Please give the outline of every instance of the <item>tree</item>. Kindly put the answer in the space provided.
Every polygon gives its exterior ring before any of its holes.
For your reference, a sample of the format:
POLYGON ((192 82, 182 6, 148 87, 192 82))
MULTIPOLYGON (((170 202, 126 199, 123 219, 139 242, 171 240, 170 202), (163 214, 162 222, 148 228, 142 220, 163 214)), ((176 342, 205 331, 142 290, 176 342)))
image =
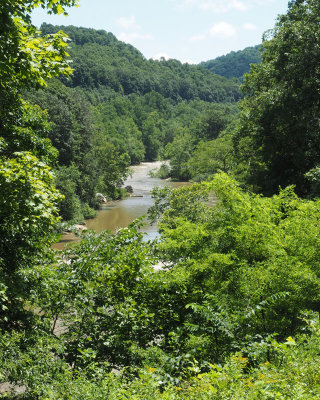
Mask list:
POLYGON ((172 143, 168 143, 164 150, 164 157, 170 160, 170 175, 173 179, 178 180, 186 180, 186 181, 190 178, 190 174, 189 169, 187 163, 190 158, 195 146, 195 139, 190 133, 188 129, 179 128, 175 133, 175 137, 172 143))
MULTIPOLYGON (((232 351, 249 345, 253 348, 276 333, 281 340, 298 332, 303 324, 301 313, 305 310, 318 311, 320 272, 317 260, 320 249, 317 238, 319 233, 319 201, 304 201, 294 194, 292 187, 287 188, 270 198, 244 192, 233 179, 223 173, 215 175, 212 181, 177 190, 159 189, 155 190, 156 202, 151 215, 156 217, 158 210, 162 215, 159 222, 161 238, 157 245, 157 254, 164 263, 167 273, 163 272, 162 282, 171 288, 167 293, 167 304, 173 305, 174 311, 162 324, 171 328, 171 346, 179 350, 179 354, 187 352, 193 354, 198 361, 205 359, 210 362, 219 360, 232 351), (217 198, 213 198, 212 191, 217 198)), ((159 304, 163 296, 158 295, 156 300, 159 304)))
POLYGON ((47 138, 48 128, 44 113, 36 107, 31 106, 22 101, 21 92, 24 87, 36 87, 45 84, 45 79, 61 73, 70 74, 72 69, 65 60, 67 40, 61 31, 57 35, 42 37, 31 23, 31 13, 34 8, 40 6, 48 9, 49 13, 65 13, 65 7, 77 4, 77 0, 40 1, 36 0, 9 0, 0 4, 0 210, 1 231, 0 236, 0 284, 6 295, 5 301, 1 308, 1 323, 21 317, 12 315, 17 311, 24 312, 23 300, 29 295, 32 284, 23 274, 23 269, 32 265, 36 258, 50 242, 51 229, 57 223, 57 212, 56 203, 60 196, 53 185, 53 177, 49 165, 53 164, 56 154, 47 138))
POLYGON ((245 73, 249 72, 251 63, 261 63, 261 54, 259 50, 259 45, 252 47, 248 47, 243 50, 237 51, 238 52, 233 51, 227 54, 216 58, 216 59, 206 61, 201 63, 204 68, 208 69, 217 74, 224 76, 228 78, 242 78, 245 73))
POLYGON ((200 133, 199 131, 200 137, 204 140, 211 140, 216 139, 219 135, 227 126, 232 120, 234 112, 233 108, 225 106, 221 107, 215 105, 207 114, 204 119, 202 129, 200 133))
POLYGON ((161 145, 162 138, 162 134, 161 127, 162 121, 158 113, 155 111, 148 115, 147 119, 143 121, 142 128, 142 140, 145 147, 145 158, 149 161, 153 161, 157 159, 159 150, 161 145))
POLYGON ((230 171, 234 161, 233 156, 233 147, 231 138, 227 136, 222 136, 214 140, 206 142, 200 142, 189 161, 188 162, 191 178, 196 181, 209 180, 216 173, 220 170, 226 172, 230 171))
POLYGON ((246 180, 258 190, 266 194, 271 194, 276 192, 280 186, 284 187, 291 184, 295 184, 299 194, 304 195, 308 193, 309 185, 305 174, 320 163, 320 121, 319 117, 320 103, 319 97, 320 83, 318 62, 320 55, 320 3, 316 0, 296 0, 290 2, 287 14, 280 16, 274 29, 265 34, 263 46, 265 50, 262 55, 262 64, 251 66, 251 73, 246 76, 243 88, 246 99, 240 104, 241 112, 241 121, 235 140, 239 159, 247 164, 247 173, 246 180))
MULTIPOLYGON (((54 186, 54 177, 48 166, 47 166, 33 155, 27 152, 15 153, 15 157, 2 160, 0 171, 0 260, 1 285, 5 285, 9 300, 8 309, 10 317, 6 316, 6 319, 12 319, 15 308, 21 306, 20 298, 25 298, 32 285, 30 281, 24 279, 22 269, 30 266, 36 261, 37 257, 52 240, 51 228, 58 222, 58 210, 56 205, 61 196, 54 186)), ((2 321, 0 317, 0 327, 2 321)))
POLYGON ((11 111, 19 112, 19 91, 22 87, 40 85, 45 83, 45 79, 63 72, 70 73, 71 69, 65 59, 66 53, 65 49, 67 45, 65 36, 61 31, 54 35, 40 36, 40 32, 31 24, 31 11, 35 8, 40 6, 48 9, 49 13, 65 13, 65 7, 77 4, 77 0, 62 0, 51 2, 43 0, 29 0, 25 1, 13 0, 9 0, 0 4, 0 79, 1 83, 0 92, 1 106, 0 110, 1 130, 2 136, 6 128, 16 121, 17 115, 11 111), (11 112, 7 113, 10 108, 11 112))

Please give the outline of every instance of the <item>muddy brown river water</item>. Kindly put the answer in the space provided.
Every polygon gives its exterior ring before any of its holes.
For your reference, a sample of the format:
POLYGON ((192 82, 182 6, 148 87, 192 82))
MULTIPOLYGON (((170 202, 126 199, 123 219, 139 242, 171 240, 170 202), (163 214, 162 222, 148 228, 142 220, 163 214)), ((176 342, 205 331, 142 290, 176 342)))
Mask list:
MULTIPOLYGON (((86 227, 94 230, 98 233, 104 230, 109 230, 113 232, 122 227, 126 227, 134 220, 139 217, 146 215, 148 210, 153 204, 153 200, 150 192, 155 186, 162 187, 166 186, 175 187, 190 185, 188 182, 173 182, 150 177, 149 172, 159 168, 162 162, 158 161, 155 162, 148 162, 132 167, 132 176, 125 181, 124 186, 131 185, 133 189, 133 195, 143 197, 129 197, 123 200, 115 201, 104 204, 95 218, 86 220, 86 227)), ((53 245, 54 248, 61 249, 67 244, 79 240, 77 236, 73 234, 66 234, 61 237, 60 242, 53 245)), ((153 239, 157 236, 158 232, 156 223, 152 225, 146 220, 146 224, 142 229, 146 234, 146 239, 153 239)))

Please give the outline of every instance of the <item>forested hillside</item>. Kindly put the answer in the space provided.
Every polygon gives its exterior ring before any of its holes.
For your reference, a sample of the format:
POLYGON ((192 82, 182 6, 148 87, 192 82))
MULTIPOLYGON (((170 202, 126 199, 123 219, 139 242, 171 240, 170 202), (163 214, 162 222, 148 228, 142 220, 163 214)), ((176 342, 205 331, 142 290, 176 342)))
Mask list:
POLYGON ((117 40, 113 34, 102 31, 96 31, 92 29, 80 28, 69 26, 55 26, 44 24, 40 27, 44 34, 55 33, 60 30, 68 34, 71 40, 69 52, 73 61, 72 65, 75 70, 70 81, 65 83, 69 86, 74 87, 78 86, 88 89, 99 89, 100 97, 111 90, 126 95, 134 93, 141 95, 154 91, 174 101, 198 99, 210 102, 233 102, 239 100, 241 96, 238 83, 213 74, 201 67, 182 63, 177 60, 160 61, 146 60, 140 52, 132 46, 117 40))
POLYGON ((245 73, 249 72, 250 64, 260 63, 262 59, 261 54, 261 44, 253 47, 248 47, 243 50, 237 51, 233 51, 223 56, 218 57, 215 59, 200 63, 203 67, 213 72, 213 73, 221 75, 227 78, 242 78, 245 73))
MULTIPOLYGON (((237 104, 227 95, 218 103, 196 97, 184 99, 177 87, 171 97, 164 93, 165 84, 142 93, 129 70, 128 78, 118 72, 140 62, 144 72, 155 62, 155 74, 150 73, 150 87, 170 69, 176 80, 207 77, 208 93, 213 89, 216 76, 200 67, 184 66, 175 61, 145 61, 138 51, 117 41, 111 34, 71 27, 69 32, 80 44, 71 44, 76 78, 86 77, 81 85, 75 84, 68 60, 68 39, 63 32, 45 36, 31 24, 30 13, 38 5, 57 15, 78 4, 76 0, 11 0, 0 3, 0 379, 0 396, 12 400, 119 400, 271 400, 318 400, 320 396, 320 323, 319 319, 320 289, 320 126, 319 77, 320 41, 320 4, 318 0, 291 0, 286 11, 264 38, 261 64, 254 65, 244 80, 243 99, 237 104), (176 190, 167 187, 153 190, 154 205, 149 211, 149 219, 159 223, 159 238, 154 241, 145 241, 139 220, 113 234, 86 232, 79 243, 62 251, 51 250, 61 216, 73 220, 91 212, 97 189, 111 197, 121 197, 121 185, 130 164, 169 156, 170 166, 159 171, 176 179, 191 179, 199 182, 176 190), (104 66, 111 72, 114 65, 114 86, 103 85, 104 66), (114 45, 120 58, 109 56, 114 45), (107 60, 100 66, 95 57, 107 60), (99 82, 96 67, 102 71, 99 82)), ((219 77, 226 86, 237 84, 219 77)))
POLYGON ((64 220, 78 222, 94 214, 94 210, 98 205, 96 193, 100 193, 109 198, 120 198, 123 194, 120 188, 130 165, 139 163, 145 160, 152 161, 163 157, 172 159, 172 170, 170 174, 175 179, 190 179, 190 174, 181 163, 187 161, 198 143, 217 136, 219 132, 236 113, 236 103, 241 97, 239 83, 214 74, 202 67, 183 64, 176 60, 162 61, 146 60, 137 49, 116 39, 113 34, 92 29, 42 24, 42 35, 50 35, 62 30, 69 35, 68 50, 70 57, 70 65, 74 70, 70 77, 51 80, 45 89, 25 91, 24 97, 47 111, 51 128, 48 135, 58 152, 57 186, 66 198, 59 204, 60 214, 64 220), (169 150, 172 142, 175 149, 178 145, 178 151, 169 150))

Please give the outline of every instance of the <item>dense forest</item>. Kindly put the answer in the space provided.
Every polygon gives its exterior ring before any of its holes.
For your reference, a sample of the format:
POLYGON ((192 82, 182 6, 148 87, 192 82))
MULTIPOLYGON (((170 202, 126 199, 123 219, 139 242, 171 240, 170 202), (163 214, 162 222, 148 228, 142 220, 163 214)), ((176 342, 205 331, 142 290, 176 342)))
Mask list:
POLYGON ((77 0, 10 0, 0 4, 0 378, 0 397, 11 399, 133 399, 138 400, 167 399, 320 399, 319 353, 320 343, 320 241, 320 127, 319 110, 320 4, 318 0, 291 0, 287 13, 278 17, 275 27, 263 36, 261 59, 251 60, 256 49, 243 51, 252 64, 241 85, 240 52, 215 61, 232 79, 213 73, 208 65, 191 66, 175 60, 147 61, 138 50, 117 40, 111 33, 82 28, 43 25, 41 33, 30 23, 30 12, 39 5, 56 14, 63 14, 67 8, 77 4, 77 0), (160 238, 152 242, 144 240, 140 219, 118 232, 84 233, 81 242, 60 252, 50 249, 62 220, 75 222, 93 214, 98 204, 97 191, 110 199, 124 196, 122 185, 131 165, 158 159, 171 159, 158 172, 158 176, 194 181, 192 185, 178 189, 153 189, 154 205, 149 211, 149 220, 158 221, 160 238), (228 58, 231 66, 223 68, 228 58))
POLYGON ((227 78, 237 78, 241 79, 245 73, 249 73, 250 65, 252 64, 256 64, 261 62, 261 53, 262 47, 259 45, 252 47, 248 47, 243 50, 237 51, 233 51, 223 56, 218 57, 215 59, 200 63, 204 68, 208 69, 216 74, 222 75, 227 78))
POLYGON ((71 40, 68 50, 72 61, 70 65, 74 70, 70 77, 50 80, 47 87, 42 89, 24 90, 24 99, 46 110, 51 127, 49 137, 53 145, 58 151, 58 166, 56 170, 56 186, 65 197, 59 204, 60 214, 64 220, 78 222, 94 214, 94 209, 98 206, 96 193, 102 193, 109 198, 119 198, 124 195, 121 186, 130 166, 145 160, 152 161, 161 158, 171 158, 172 170, 161 171, 164 177, 171 176, 176 179, 190 179, 192 175, 184 164, 188 161, 200 141, 215 138, 237 112, 236 103, 241 97, 239 82, 223 78, 199 66, 183 64, 176 60, 162 61, 147 60, 132 46, 117 40, 113 34, 92 29, 42 24, 42 35, 50 35, 63 30, 71 40))
POLYGON ((71 40, 69 52, 73 61, 72 67, 76 68, 70 80, 65 82, 69 86, 74 87, 78 86, 88 89, 95 89, 100 88, 100 96, 103 96, 103 92, 112 90, 127 95, 134 93, 142 95, 155 91, 164 97, 174 100, 190 100, 194 99, 215 102, 231 102, 236 101, 241 97, 238 83, 220 76, 213 74, 200 66, 183 64, 177 60, 160 61, 146 60, 140 52, 132 46, 120 41, 111 33, 84 28, 79 28, 71 26, 54 26, 43 23, 41 30, 43 34, 50 34, 62 31, 66 33, 71 40))

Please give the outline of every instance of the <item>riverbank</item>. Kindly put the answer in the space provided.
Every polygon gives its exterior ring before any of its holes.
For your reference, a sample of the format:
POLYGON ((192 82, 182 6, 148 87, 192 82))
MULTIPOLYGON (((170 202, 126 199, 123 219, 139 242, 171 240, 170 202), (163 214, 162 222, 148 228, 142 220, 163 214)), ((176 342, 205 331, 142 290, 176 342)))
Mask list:
MULTIPOLYGON (((82 229, 92 229, 99 233, 105 230, 115 232, 120 228, 126 227, 137 218, 147 215, 148 209, 154 204, 151 192, 154 187, 165 187, 163 186, 177 187, 191 185, 187 182, 173 182, 168 180, 164 180, 157 177, 151 176, 151 172, 157 169, 162 165, 163 161, 156 161, 154 162, 145 162, 132 167, 132 175, 124 182, 124 186, 131 186, 133 191, 131 195, 125 199, 112 201, 103 203, 95 218, 87 219, 82 229)), ((62 235, 59 242, 54 244, 52 247, 59 250, 63 249, 66 245, 80 240, 76 233, 72 232, 62 235)), ((156 224, 151 225, 146 219, 143 231, 148 239, 153 239, 157 237, 158 233, 158 229, 156 224)))

